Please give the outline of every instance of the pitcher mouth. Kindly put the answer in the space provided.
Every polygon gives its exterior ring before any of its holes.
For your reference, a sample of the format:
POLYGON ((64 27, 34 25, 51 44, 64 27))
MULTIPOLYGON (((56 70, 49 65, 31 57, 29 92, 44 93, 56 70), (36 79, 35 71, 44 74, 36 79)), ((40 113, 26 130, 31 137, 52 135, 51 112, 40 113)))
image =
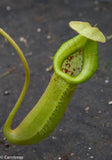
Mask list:
POLYGON ((80 72, 82 68, 83 62, 83 50, 80 49, 80 50, 75 53, 71 55, 67 58, 65 59, 62 65, 62 70, 65 74, 69 74, 68 75, 73 77, 77 76, 80 72))

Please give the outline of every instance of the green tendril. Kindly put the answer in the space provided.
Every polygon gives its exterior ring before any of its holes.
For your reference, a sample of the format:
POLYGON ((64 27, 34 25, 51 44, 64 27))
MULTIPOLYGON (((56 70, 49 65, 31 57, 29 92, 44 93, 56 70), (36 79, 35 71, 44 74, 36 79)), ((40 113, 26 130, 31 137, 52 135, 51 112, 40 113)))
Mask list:
POLYGON ((4 31, 0 28, 0 34, 2 35, 7 39, 17 52, 19 56, 20 57, 25 70, 25 81, 24 86, 20 95, 20 96, 17 101, 11 113, 10 114, 9 118, 8 118, 4 127, 4 132, 6 128, 6 130, 10 130, 10 127, 13 119, 17 111, 23 100, 25 95, 28 88, 29 83, 30 79, 30 74, 28 65, 23 53, 19 47, 11 37, 4 31))

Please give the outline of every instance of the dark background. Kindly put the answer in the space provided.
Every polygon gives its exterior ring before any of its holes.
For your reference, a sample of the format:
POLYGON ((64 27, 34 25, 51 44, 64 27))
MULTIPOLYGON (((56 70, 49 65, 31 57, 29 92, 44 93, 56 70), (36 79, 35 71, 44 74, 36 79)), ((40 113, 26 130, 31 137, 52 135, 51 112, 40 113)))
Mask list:
POLYGON ((10 34, 24 52, 30 68, 31 76, 30 85, 26 96, 13 122, 13 127, 16 127, 35 104, 43 93, 48 84, 53 71, 47 72, 46 68, 53 64, 49 57, 53 57, 55 53, 61 44, 70 38, 74 37, 77 34, 69 28, 68 24, 70 20, 79 21, 88 21, 93 27, 96 23, 108 40, 105 44, 98 43, 99 57, 99 66, 97 71, 89 81, 83 84, 78 85, 77 89, 73 96, 69 105, 60 123, 52 134, 45 140, 37 144, 29 146, 23 146, 13 145, 4 139, 3 132, 3 126, 19 95, 24 82, 24 71, 20 60, 14 49, 11 46, 1 35, 0 40, 0 156, 10 155, 12 156, 23 155, 25 160, 112 160, 112 105, 110 104, 112 100, 112 35, 112 0, 4 0, 0 2, 0 27, 10 34))

